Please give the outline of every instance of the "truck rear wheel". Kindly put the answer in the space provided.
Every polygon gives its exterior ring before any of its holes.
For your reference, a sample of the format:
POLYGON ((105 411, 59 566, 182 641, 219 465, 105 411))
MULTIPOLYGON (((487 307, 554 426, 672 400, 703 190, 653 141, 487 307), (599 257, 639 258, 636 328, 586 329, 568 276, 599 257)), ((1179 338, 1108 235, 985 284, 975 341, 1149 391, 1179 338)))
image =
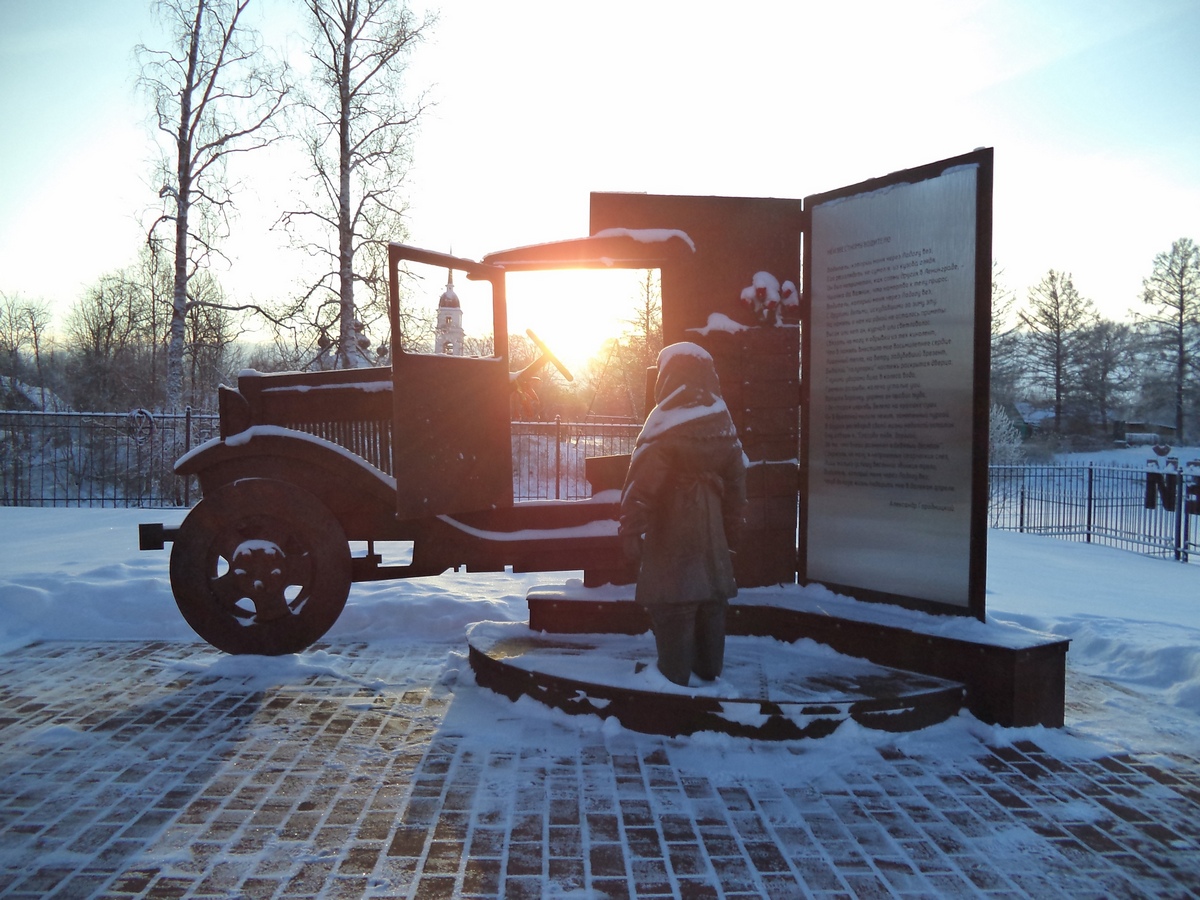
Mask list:
POLYGON ((323 503, 310 493, 288 483, 266 479, 248 479, 226 484, 203 499, 185 518, 174 541, 170 562, 170 579, 176 602, 187 623, 207 642, 230 654, 282 655, 302 651, 326 633, 343 610, 351 583, 350 550, 342 527, 323 503))

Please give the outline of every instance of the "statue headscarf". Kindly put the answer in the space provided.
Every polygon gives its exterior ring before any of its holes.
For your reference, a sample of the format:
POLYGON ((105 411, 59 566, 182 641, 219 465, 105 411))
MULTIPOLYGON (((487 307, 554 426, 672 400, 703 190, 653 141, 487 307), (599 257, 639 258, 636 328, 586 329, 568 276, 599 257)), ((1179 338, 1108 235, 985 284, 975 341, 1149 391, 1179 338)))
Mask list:
POLYGON ((658 372, 655 387, 655 406, 648 416, 637 440, 634 456, 642 445, 666 436, 703 439, 721 437, 736 438, 736 431, 721 393, 719 381, 711 355, 700 346, 688 341, 666 346, 658 356, 658 372))

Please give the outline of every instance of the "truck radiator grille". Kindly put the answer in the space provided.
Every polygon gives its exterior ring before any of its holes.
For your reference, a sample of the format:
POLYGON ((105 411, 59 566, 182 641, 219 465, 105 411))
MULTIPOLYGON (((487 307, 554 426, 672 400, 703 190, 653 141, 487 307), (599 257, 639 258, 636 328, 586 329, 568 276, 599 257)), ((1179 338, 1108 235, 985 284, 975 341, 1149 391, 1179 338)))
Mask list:
POLYGON ((281 423, 285 427, 306 433, 342 446, 388 475, 394 475, 392 464, 392 423, 390 419, 348 421, 296 421, 281 423))

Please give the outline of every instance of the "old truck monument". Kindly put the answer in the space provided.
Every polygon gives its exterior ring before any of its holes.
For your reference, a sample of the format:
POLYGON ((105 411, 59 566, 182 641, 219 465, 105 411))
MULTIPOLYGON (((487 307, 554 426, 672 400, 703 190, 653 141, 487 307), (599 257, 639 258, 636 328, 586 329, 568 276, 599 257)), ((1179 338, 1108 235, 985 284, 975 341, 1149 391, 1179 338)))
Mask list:
POLYGON ((1014 726, 1063 724, 1066 642, 985 622, 992 150, 982 150, 800 199, 593 193, 588 236, 492 253, 477 261, 394 243, 388 248, 393 350, 389 367, 305 373, 245 373, 221 394, 221 437, 182 456, 175 469, 198 478, 204 496, 177 527, 142 525, 142 549, 171 547, 171 585, 180 611, 199 636, 227 653, 297 653, 320 639, 339 617, 354 582, 439 575, 449 570, 582 572, 582 578, 530 591, 528 623, 480 623, 467 637, 477 682, 511 697, 526 695, 569 712, 614 717, 628 728, 670 734, 715 730, 768 740, 820 736, 847 719, 889 731, 923 727, 965 708, 984 721, 1014 726), (740 593, 730 607, 727 673, 716 684, 666 690, 645 673, 647 618, 632 600, 634 574, 616 535, 617 502, 628 458, 600 457, 587 464, 593 496, 576 501, 514 501, 511 464, 510 393, 522 380, 558 362, 549 347, 523 372, 509 372, 506 277, 517 272, 613 267, 660 270, 664 343, 691 341, 710 351, 747 456, 749 517, 734 563, 740 593), (481 358, 419 353, 404 347, 398 324, 400 278, 417 266, 448 270, 490 287, 493 353, 481 358), (407 541, 412 557, 402 565, 384 563, 374 544, 407 541), (839 652, 838 660, 805 651, 803 637, 839 652))

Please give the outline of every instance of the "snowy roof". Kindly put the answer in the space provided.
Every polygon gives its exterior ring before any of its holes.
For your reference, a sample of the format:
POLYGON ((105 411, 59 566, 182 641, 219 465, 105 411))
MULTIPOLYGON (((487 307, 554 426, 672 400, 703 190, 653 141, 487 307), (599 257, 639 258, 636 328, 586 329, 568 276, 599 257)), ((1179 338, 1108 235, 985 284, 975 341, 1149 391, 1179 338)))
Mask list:
POLYGON ((30 385, 11 376, 0 376, 0 408, 21 411, 65 412, 71 410, 69 405, 50 389, 30 385))
POLYGON ((695 251, 694 243, 685 232, 671 229, 637 229, 611 228, 586 237, 526 246, 490 253, 484 257, 483 263, 514 271, 575 268, 658 268, 668 263, 690 257, 695 251))

